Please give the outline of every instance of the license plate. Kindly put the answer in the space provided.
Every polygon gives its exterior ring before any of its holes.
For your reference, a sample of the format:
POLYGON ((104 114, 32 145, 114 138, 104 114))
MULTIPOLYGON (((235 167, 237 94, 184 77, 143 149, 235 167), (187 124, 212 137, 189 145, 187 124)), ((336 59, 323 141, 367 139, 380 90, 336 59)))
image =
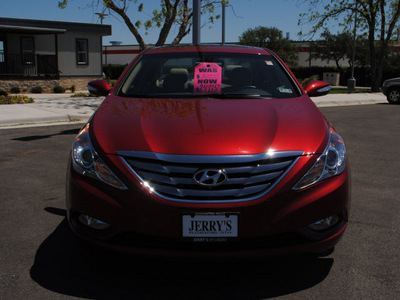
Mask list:
POLYGON ((194 238, 199 237, 213 237, 217 238, 234 237, 238 237, 238 214, 228 214, 224 213, 218 214, 206 214, 186 214, 182 216, 183 232, 183 237, 190 237, 194 238))

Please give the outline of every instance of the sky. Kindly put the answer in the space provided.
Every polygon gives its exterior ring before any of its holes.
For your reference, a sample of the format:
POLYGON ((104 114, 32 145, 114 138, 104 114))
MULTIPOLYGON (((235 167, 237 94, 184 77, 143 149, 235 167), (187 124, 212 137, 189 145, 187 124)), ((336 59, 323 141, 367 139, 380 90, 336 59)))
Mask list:
MULTIPOLYGON (((304 26, 302 29, 298 25, 299 14, 305 12, 308 7, 299 7, 298 0, 230 0, 231 7, 226 7, 226 25, 225 42, 238 42, 240 36, 245 30, 259 26, 271 27, 275 27, 282 31, 284 36, 288 33, 291 40, 300 40, 305 39, 297 35, 299 31, 307 32, 311 27, 304 26)), ((64 21, 101 24, 99 18, 95 13, 101 12, 100 8, 96 9, 86 6, 92 0, 70 0, 66 9, 62 9, 58 8, 58 0, 0 0, 0 17, 43 20, 64 21)), ((124 45, 137 45, 136 40, 127 28, 124 22, 117 18, 112 16, 107 16, 103 23, 112 25, 112 35, 103 38, 103 45, 109 45, 111 41, 120 41, 124 45)), ((204 26, 201 31, 201 43, 209 43, 220 42, 222 34, 222 24, 221 20, 217 20, 211 29, 209 26, 204 26)), ((159 7, 160 0, 143 0, 144 4, 144 12, 140 14, 136 11, 134 6, 131 6, 128 15, 134 23, 138 19, 145 20, 151 13, 154 8, 159 7)), ((147 44, 151 44, 156 42, 159 31, 157 27, 149 31, 146 36, 144 30, 140 30, 144 39, 147 44)), ((166 42, 171 42, 177 31, 172 28, 169 39, 166 42)), ((190 43, 192 40, 191 33, 181 42, 190 43)))

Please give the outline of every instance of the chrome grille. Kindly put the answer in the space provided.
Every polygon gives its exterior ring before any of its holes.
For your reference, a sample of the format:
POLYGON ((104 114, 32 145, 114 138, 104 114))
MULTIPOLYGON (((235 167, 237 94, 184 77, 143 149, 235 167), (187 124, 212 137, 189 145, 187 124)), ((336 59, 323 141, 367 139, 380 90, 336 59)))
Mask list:
POLYGON ((276 185, 286 174, 304 152, 298 151, 290 151, 244 155, 205 156, 201 155, 180 155, 162 154, 153 152, 133 151, 118 151, 117 153, 139 180, 152 192, 164 199, 180 202, 203 203, 213 203, 240 202, 253 200, 264 195, 276 185), (226 174, 227 179, 223 184, 213 187, 200 185, 194 179, 194 175, 201 170, 220 170, 226 174))

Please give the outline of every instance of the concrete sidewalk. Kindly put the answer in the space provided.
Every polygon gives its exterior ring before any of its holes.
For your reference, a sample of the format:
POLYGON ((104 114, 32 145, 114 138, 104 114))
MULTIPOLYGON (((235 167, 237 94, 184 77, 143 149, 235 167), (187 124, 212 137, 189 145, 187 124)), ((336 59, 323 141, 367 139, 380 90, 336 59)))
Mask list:
MULTIPOLYGON (((104 97, 88 97, 71 98, 69 94, 26 94, 26 96, 32 97, 36 103, 28 104, 22 104, 0 105, 0 129, 5 128, 12 128, 24 126, 34 126, 54 124, 58 124, 67 122, 86 122, 104 99, 104 97)), ((317 107, 354 105, 366 104, 387 103, 386 97, 381 93, 359 93, 357 94, 329 94, 325 96, 312 98, 317 107)))
POLYGON ((33 98, 35 102, 30 104, 20 104, 0 105, 0 129, 19 126, 36 126, 39 124, 47 124, 71 122, 86 122, 104 99, 104 97, 71 97, 71 94, 24 94, 27 96, 33 98))
POLYGON ((379 92, 377 93, 364 93, 342 94, 329 94, 325 96, 319 97, 315 97, 311 98, 314 103, 319 107, 337 106, 358 105, 374 104, 383 103, 387 103, 386 96, 379 92))

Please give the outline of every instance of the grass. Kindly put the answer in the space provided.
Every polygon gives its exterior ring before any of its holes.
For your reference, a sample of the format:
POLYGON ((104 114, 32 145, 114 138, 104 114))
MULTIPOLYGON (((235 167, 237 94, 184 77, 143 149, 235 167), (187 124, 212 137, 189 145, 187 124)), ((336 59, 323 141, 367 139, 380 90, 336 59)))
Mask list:
POLYGON ((81 92, 79 93, 75 93, 70 96, 71 97, 97 97, 97 96, 87 92, 88 93, 81 92))
POLYGON ((0 105, 5 104, 18 104, 33 103, 34 101, 34 99, 26 96, 21 96, 4 95, 0 96, 0 105))
POLYGON ((371 89, 369 88, 361 88, 349 89, 344 87, 342 88, 333 87, 329 93, 330 94, 343 94, 360 93, 370 93, 371 91, 371 89))

